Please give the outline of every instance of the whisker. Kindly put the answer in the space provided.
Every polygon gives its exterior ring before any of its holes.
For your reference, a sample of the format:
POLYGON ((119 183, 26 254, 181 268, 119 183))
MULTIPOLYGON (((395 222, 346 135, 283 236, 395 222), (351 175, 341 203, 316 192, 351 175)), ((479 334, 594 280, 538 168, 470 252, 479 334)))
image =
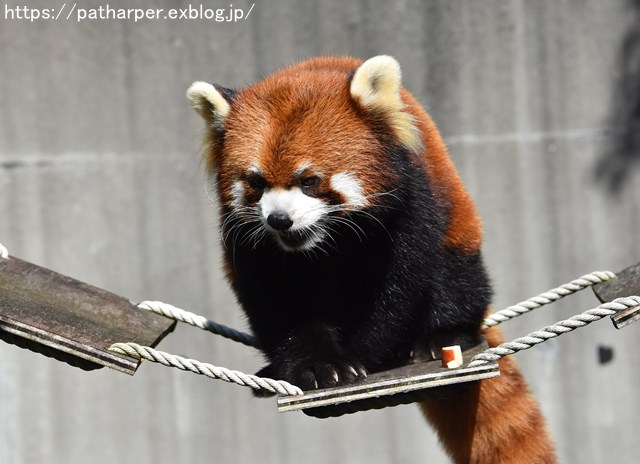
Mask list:
POLYGON ((330 242, 324 239, 326 237, 335 243, 335 239, 327 232, 326 228, 321 226, 317 224, 313 224, 309 229, 315 238, 318 245, 314 248, 320 250, 327 256, 330 254, 329 251, 324 249, 323 245, 327 246, 335 251, 338 251, 330 242))
POLYGON ((330 217, 330 222, 338 222, 343 224, 353 230, 356 235, 361 242, 367 238, 366 232, 356 223, 353 220, 346 217, 334 216, 330 217))
POLYGON ((260 232, 262 228, 262 224, 255 224, 249 229, 245 231, 239 244, 247 244, 252 242, 252 238, 253 238, 255 234, 260 232))
POLYGON ((362 210, 353 210, 355 211, 351 211, 355 214, 361 214, 365 216, 369 217, 378 223, 381 227, 387 234, 392 241, 393 241, 393 237, 387 228, 382 221, 381 221, 372 214, 366 211, 362 210))

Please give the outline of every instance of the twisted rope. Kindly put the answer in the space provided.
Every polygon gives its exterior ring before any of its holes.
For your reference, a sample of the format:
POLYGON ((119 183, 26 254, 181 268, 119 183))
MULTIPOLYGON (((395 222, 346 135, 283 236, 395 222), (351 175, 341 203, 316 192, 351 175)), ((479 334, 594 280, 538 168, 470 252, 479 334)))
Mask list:
POLYGON ((474 357, 467 367, 476 367, 487 363, 496 361, 505 356, 528 349, 536 345, 594 322, 607 316, 611 316, 620 311, 638 306, 640 306, 640 296, 629 296, 631 297, 619 298, 612 302, 606 303, 565 320, 560 321, 552 325, 531 333, 523 337, 502 344, 496 347, 485 350, 474 357))
POLYGON ((512 306, 499 311, 488 316, 484 321, 483 330, 524 314, 532 310, 551 303, 571 294, 589 287, 615 278, 615 273, 608 271, 598 271, 584 275, 579 278, 512 306))
POLYGON ((138 307, 191 325, 224 337, 251 347, 258 347, 257 341, 253 335, 243 332, 215 322, 204 317, 196 314, 159 301, 143 301, 137 305, 138 307))
POLYGON ((284 381, 280 381, 256 376, 220 367, 160 351, 133 343, 115 343, 108 348, 111 351, 137 359, 143 359, 161 364, 168 367, 173 367, 184 371, 188 371, 208 377, 225 381, 258 390, 266 390, 272 393, 287 395, 302 395, 301 389, 284 381))
MULTIPOLYGON (((110 351, 137 359, 143 359, 171 367, 259 390, 286 395, 299 395, 303 393, 301 389, 287 382, 260 377, 167 353, 133 343, 116 343, 108 347, 110 351)), ((496 347, 487 349, 473 358, 467 367, 476 367, 529 348, 626 309, 640 306, 640 296, 632 296, 614 300, 552 325, 496 347)), ((589 273, 570 282, 492 314, 485 319, 483 329, 495 326, 507 320, 514 318, 588 287, 614 278, 616 274, 607 271, 589 273)), ((257 347, 257 341, 254 336, 215 322, 193 313, 159 301, 143 301, 137 307, 180 321, 253 347, 257 347)), ((0 243, 0 258, 7 259, 9 255, 7 248, 0 243)))

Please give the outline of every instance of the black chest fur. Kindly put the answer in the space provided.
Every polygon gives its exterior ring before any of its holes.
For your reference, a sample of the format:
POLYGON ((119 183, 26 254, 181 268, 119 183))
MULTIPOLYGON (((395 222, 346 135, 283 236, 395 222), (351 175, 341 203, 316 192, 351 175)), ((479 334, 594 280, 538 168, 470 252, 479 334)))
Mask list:
MULTIPOLYGON (((296 381, 288 369, 297 357, 307 359, 320 356, 353 358, 368 371, 376 371, 407 360, 411 351, 433 352, 433 346, 453 343, 470 344, 475 339, 490 297, 489 283, 479 253, 465 254, 442 245, 448 221, 446 208, 437 204, 420 167, 405 163, 393 195, 364 213, 354 213, 350 217, 364 233, 356 234, 351 226, 334 229, 331 243, 322 251, 303 253, 284 252, 269 235, 257 244, 241 243, 227 233, 226 256, 234 276, 233 287, 264 352, 272 364, 266 374, 296 381)), ((254 227, 230 222, 227 227, 254 227)))

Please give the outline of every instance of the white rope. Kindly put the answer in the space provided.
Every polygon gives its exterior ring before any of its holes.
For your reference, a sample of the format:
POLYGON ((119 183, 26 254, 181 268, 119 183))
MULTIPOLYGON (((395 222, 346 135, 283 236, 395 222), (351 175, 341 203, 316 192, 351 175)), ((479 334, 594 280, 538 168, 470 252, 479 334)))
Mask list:
POLYGON ((608 271, 597 271, 592 273, 584 275, 579 278, 519 303, 499 311, 488 316, 484 321, 483 330, 489 327, 495 326, 503 322, 526 313, 532 310, 551 303, 571 294, 589 287, 615 278, 615 273, 608 271))
POLYGON ((257 341, 253 335, 243 332, 215 322, 196 314, 159 301, 143 301, 137 305, 139 308, 151 311, 169 318, 180 321, 235 341, 251 347, 258 347, 257 341))
POLYGON ((9 257, 9 254, 7 248, 2 245, 2 243, 0 243, 0 258, 1 258, 5 259, 9 257))
POLYGON ((485 350, 474 357, 467 367, 476 367, 487 363, 496 361, 505 356, 513 354, 520 351, 528 349, 536 345, 594 322, 607 316, 611 316, 622 310, 635 307, 640 306, 640 296, 629 296, 631 297, 619 298, 612 302, 606 303, 565 320, 560 321, 552 325, 531 333, 523 337, 502 344, 496 347, 485 350))
MULTIPOLYGON (((287 395, 302 395, 302 389, 287 382, 255 376, 171 354, 133 343, 115 343, 108 349, 119 354, 158 363, 163 365, 252 388, 287 395)), ((640 295, 624 298, 620 298, 587 311, 496 347, 487 349, 473 358, 467 367, 476 367, 529 348, 626 309, 640 306, 640 295)), ((566 284, 504 309, 489 316, 484 321, 483 330, 526 313, 588 287, 614 278, 615 274, 608 271, 587 274, 566 284)), ((257 347, 257 341, 254 336, 212 321, 196 314, 159 301, 143 301, 138 307, 194 326, 250 346, 257 347)), ((0 243, 0 258, 7 259, 9 255, 7 248, 0 243)))
POLYGON ((231 370, 195 360, 182 357, 159 351, 149 347, 143 346, 133 343, 115 343, 109 347, 109 350, 123 355, 132 357, 136 359, 145 359, 152 362, 156 362, 168 367, 173 367, 181 370, 188 371, 215 379, 219 379, 258 390, 266 390, 272 393, 276 393, 286 395, 301 395, 303 390, 284 381, 280 381, 246 374, 238 371, 231 370))

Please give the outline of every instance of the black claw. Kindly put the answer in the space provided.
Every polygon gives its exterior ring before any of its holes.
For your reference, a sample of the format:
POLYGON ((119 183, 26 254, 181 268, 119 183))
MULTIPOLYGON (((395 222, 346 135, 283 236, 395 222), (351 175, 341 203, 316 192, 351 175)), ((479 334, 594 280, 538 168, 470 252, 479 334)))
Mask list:
POLYGON ((340 381, 340 377, 336 369, 333 364, 328 364, 324 363, 326 364, 321 364, 316 367, 316 379, 318 380, 318 384, 320 388, 329 388, 338 385, 340 381))
MULTIPOLYGON (((306 391, 322 388, 330 388, 360 381, 367 377, 367 372, 363 365, 357 362, 351 362, 342 360, 330 362, 323 362, 308 360, 304 360, 306 361, 273 363, 260 370, 256 375, 275 379, 288 381, 306 391)), ((272 396, 269 392, 258 391, 254 395, 259 397, 272 396)))
POLYGON ((297 375, 293 383, 299 387, 303 390, 312 390, 318 388, 318 380, 313 370, 309 369, 302 369, 297 375))

